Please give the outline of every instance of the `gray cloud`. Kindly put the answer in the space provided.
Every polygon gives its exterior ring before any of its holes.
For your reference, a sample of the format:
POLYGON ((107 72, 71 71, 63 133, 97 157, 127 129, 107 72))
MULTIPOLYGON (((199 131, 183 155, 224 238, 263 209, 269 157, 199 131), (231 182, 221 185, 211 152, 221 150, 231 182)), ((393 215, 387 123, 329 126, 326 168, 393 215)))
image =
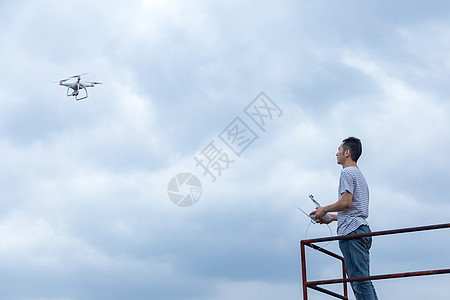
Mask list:
MULTIPOLYGON (((248 2, 207 3, 200 1, 134 1, 124 4, 82 1, 63 3, 18 1, 0 4, 1 36, 0 147, 3 157, 1 168, 0 259, 4 270, 0 274, 6 285, 0 299, 275 299, 294 299, 300 297, 300 279, 298 241, 305 237, 308 220, 297 211, 296 206, 311 207, 306 194, 313 193, 324 204, 335 200, 339 170, 334 155, 341 139, 353 134, 363 139, 364 151, 360 164, 370 184, 372 199, 370 221, 374 230, 447 222, 448 127, 448 26, 445 2, 430 6, 417 1, 362 3, 357 1, 313 3, 282 1, 270 5, 248 2), (283 110, 283 115, 272 122, 266 133, 258 131, 259 137, 214 184, 196 166, 192 157, 212 141, 263 89, 283 110), (203 192, 200 201, 191 208, 180 208, 172 204, 166 195, 168 181, 178 172, 193 172, 202 180, 203 192), (78 103, 65 95, 65 89, 51 82, 85 71, 87 80, 103 81, 102 85, 89 90, 89 98, 78 103)), ((408 271, 409 267, 429 269, 442 267, 447 247, 443 233, 427 235, 426 259, 408 249, 421 248, 422 236, 375 240, 372 259, 374 273, 408 271)), ((382 299, 423 299, 405 279, 406 296, 385 282, 376 284, 382 299)), ((310 254, 310 278, 340 276, 315 253, 310 254)), ((328 228, 310 226, 308 236, 329 235, 328 228)), ((446 294, 439 286, 446 277, 435 277, 436 299, 446 294)))

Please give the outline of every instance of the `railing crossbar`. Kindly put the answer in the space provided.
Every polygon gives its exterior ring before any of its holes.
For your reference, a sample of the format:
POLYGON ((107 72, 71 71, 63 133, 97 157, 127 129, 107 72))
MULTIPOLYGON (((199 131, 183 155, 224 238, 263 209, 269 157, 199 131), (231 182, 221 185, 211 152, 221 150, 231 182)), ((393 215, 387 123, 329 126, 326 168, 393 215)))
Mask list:
POLYGON ((450 228, 450 223, 444 224, 425 226, 409 228, 398 229, 372 232, 368 233, 357 234, 341 236, 336 236, 320 238, 315 239, 303 240, 302 242, 306 245, 313 243, 317 243, 322 242, 340 240, 346 240, 364 237, 375 236, 388 235, 404 233, 408 233, 422 231, 441 229, 450 228))
POLYGON ((316 286, 310 286, 310 288, 315 290, 326 294, 334 297, 339 299, 348 300, 348 298, 332 291, 316 286))
POLYGON ((412 277, 422 276, 435 275, 445 274, 450 273, 450 269, 441 269, 437 270, 423 271, 412 272, 398 273, 369 276, 352 278, 340 279, 325 280, 317 281, 313 281, 307 282, 307 287, 311 287, 319 285, 334 284, 351 282, 355 282, 371 280, 393 279, 397 278, 412 277))

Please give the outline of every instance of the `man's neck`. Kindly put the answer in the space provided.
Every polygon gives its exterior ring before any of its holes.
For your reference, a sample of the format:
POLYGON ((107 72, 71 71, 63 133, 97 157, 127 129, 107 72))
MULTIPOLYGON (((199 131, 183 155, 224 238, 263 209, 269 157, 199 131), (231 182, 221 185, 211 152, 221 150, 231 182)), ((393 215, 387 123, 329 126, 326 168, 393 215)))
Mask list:
POLYGON ((355 167, 358 168, 357 163, 352 160, 349 160, 345 162, 342 165, 343 168, 351 167, 355 167))

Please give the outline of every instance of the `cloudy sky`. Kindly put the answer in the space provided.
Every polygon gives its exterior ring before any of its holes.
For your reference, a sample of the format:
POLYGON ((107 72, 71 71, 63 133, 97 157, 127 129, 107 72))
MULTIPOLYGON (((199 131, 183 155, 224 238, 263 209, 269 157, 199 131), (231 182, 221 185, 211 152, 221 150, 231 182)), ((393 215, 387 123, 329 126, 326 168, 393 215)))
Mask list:
MULTIPOLYGON (((0 300, 52 300, 153 299, 158 300, 301 299, 299 256, 299 239, 331 235, 328 227, 309 225, 307 218, 296 209, 313 210, 308 193, 325 205, 336 200, 339 169, 334 156, 342 139, 352 135, 362 139, 364 152, 359 163, 371 189, 370 223, 373 231, 424 225, 447 223, 450 213, 448 177, 450 67, 450 4, 446 1, 239 1, 171 0, 124 1, 34 1, 0 1, 0 161, 0 300), (173 203, 168 192, 173 178, 182 173, 192 174, 201 184, 201 194, 194 205, 182 207, 173 203), (104 83, 89 90, 89 98, 78 102, 66 95, 66 89, 52 82, 85 72, 83 79, 104 83), (237 155, 226 142, 237 123, 247 126, 247 136, 234 136, 234 141, 243 151, 237 155), (216 165, 206 173, 195 159, 205 158, 216 150, 216 165), (247 113, 258 104, 265 123, 261 128, 247 113)), ((374 238, 372 257, 372 274, 448 268, 448 231, 441 231, 374 238)), ((448 295, 448 275, 374 282, 380 299, 442 299, 448 295)), ((308 254, 308 279, 325 279, 339 276, 339 266, 312 250, 308 254)), ((180 186, 179 195, 189 195, 189 184, 180 186)), ((330 299, 311 291, 311 299, 330 299)), ((325 248, 339 252, 334 243, 325 248)))

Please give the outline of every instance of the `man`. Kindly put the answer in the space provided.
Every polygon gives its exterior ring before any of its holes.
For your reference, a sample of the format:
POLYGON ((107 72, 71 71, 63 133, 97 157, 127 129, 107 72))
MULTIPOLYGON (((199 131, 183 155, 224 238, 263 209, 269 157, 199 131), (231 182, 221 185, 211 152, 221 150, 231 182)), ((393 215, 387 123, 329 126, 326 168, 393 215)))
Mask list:
MULTIPOLYGON (((322 207, 318 207, 310 214, 315 214, 315 218, 321 223, 329 223, 333 221, 337 221, 337 229, 338 235, 345 235, 365 233, 369 233, 370 231, 366 218, 368 217, 369 197, 369 191, 367 183, 363 175, 357 166, 357 162, 362 152, 362 148, 361 141, 357 138, 353 137, 349 137, 342 142, 338 149, 337 155, 337 163, 343 166, 340 177, 338 192, 338 201, 327 206, 322 207), (321 220, 325 214, 330 212, 337 212, 337 214, 331 214, 331 221, 327 222, 321 220)), ((357 239, 343 240, 339 240, 339 246, 344 257, 349 277, 357 277, 370 276, 369 267, 369 252, 372 241, 372 237, 366 237, 357 239)), ((378 299, 373 285, 371 281, 351 282, 357 300, 369 300, 378 299)))

